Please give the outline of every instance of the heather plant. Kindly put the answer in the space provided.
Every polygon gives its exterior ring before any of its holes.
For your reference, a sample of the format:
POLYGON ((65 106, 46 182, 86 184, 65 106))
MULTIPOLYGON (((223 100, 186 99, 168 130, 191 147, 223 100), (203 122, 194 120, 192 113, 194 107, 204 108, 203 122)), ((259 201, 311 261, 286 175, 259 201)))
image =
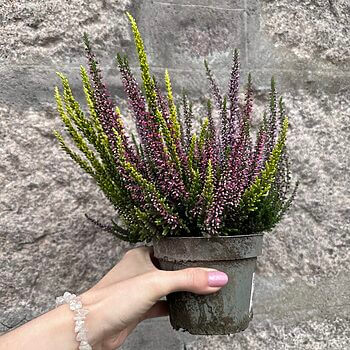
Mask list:
POLYGON ((180 103, 175 104, 169 72, 165 71, 165 94, 150 71, 142 39, 134 19, 128 12, 140 64, 142 83, 140 87, 130 68, 127 57, 117 54, 116 61, 136 128, 137 135, 127 133, 120 110, 113 101, 103 80, 100 68, 87 34, 83 34, 88 66, 88 70, 81 66, 80 71, 89 114, 83 112, 81 107, 74 97, 66 76, 57 72, 62 82, 63 95, 56 86, 55 95, 58 111, 69 136, 76 146, 76 151, 69 147, 60 133, 55 129, 54 133, 64 151, 86 172, 92 177, 116 210, 120 221, 111 220, 112 225, 105 225, 87 215, 91 221, 125 241, 131 242, 146 241, 164 236, 198 236, 211 237, 221 235, 254 234, 272 229, 291 205, 298 186, 297 181, 292 189, 286 141, 288 122, 282 98, 277 99, 275 80, 271 79, 270 103, 254 139, 252 129, 253 103, 252 79, 249 74, 244 101, 239 100, 240 67, 238 49, 233 52, 233 61, 227 94, 223 95, 207 62, 205 67, 214 102, 207 100, 206 113, 196 134, 193 129, 194 117, 192 103, 187 94, 183 93, 180 103), (218 121, 214 116, 214 105, 219 115, 218 121))

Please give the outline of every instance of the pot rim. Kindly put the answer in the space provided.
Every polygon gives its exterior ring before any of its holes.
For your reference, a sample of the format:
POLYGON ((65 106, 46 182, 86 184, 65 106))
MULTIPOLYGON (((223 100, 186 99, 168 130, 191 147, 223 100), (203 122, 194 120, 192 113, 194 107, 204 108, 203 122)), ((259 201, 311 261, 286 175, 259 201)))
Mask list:
POLYGON ((263 234, 259 233, 259 234, 228 236, 216 236, 211 238, 203 237, 166 237, 159 239, 154 239, 153 244, 155 256, 159 259, 180 261, 195 261, 228 260, 237 260, 249 258, 255 258, 262 253, 263 234))

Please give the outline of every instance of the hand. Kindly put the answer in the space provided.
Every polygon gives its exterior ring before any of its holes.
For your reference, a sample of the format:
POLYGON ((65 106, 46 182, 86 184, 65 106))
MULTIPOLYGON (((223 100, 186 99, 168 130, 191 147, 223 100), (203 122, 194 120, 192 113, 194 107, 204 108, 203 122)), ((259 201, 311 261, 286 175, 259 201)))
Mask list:
MULTIPOLYGON (((167 316, 169 312, 167 301, 158 299, 172 292, 179 291, 187 291, 199 294, 209 294, 218 291, 221 287, 212 287, 208 285, 208 271, 218 271, 214 269, 194 267, 176 271, 165 271, 158 269, 158 261, 153 257, 153 247, 139 247, 126 252, 120 262, 114 267, 93 287, 81 295, 84 304, 90 309, 94 319, 94 350, 113 350, 122 345, 127 337, 138 324, 144 320, 149 318, 167 316)), ((89 334, 89 324, 87 324, 89 334)))

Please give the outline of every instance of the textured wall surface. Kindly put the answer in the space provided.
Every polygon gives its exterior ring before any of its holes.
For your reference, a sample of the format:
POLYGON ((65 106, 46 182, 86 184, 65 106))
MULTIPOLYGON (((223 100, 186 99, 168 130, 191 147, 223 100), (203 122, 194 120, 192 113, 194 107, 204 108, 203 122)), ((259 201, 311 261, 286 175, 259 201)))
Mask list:
POLYGON ((133 66, 137 65, 131 33, 124 11, 129 10, 136 18, 143 35, 153 71, 159 78, 168 67, 176 91, 186 87, 199 104, 202 95, 208 96, 208 85, 204 77, 203 58, 208 59, 223 88, 227 85, 232 48, 239 47, 241 55, 243 79, 252 71, 257 105, 255 117, 260 118, 267 101, 270 76, 276 76, 278 89, 284 97, 290 119, 289 146, 295 177, 300 179, 300 190, 292 209, 275 230, 265 236, 263 254, 259 259, 254 301, 254 319, 247 330, 234 336, 195 336, 173 331, 167 319, 149 320, 139 325, 122 349, 196 350, 213 349, 262 350, 301 349, 344 350, 350 348, 350 234, 350 183, 349 179, 350 105, 350 2, 346 0, 201 0, 130 1, 0 0, 0 332, 5 332, 32 319, 54 307, 54 297, 66 290, 82 292, 98 281, 118 260, 128 245, 99 230, 84 218, 84 212, 107 220, 115 214, 106 200, 89 177, 80 170, 60 149, 51 129, 63 130, 54 106, 53 87, 58 84, 57 70, 68 74, 74 91, 81 98, 79 64, 86 64, 81 39, 83 31, 89 32, 101 62, 108 86, 125 112, 120 79, 114 64, 116 51, 127 53, 133 66))

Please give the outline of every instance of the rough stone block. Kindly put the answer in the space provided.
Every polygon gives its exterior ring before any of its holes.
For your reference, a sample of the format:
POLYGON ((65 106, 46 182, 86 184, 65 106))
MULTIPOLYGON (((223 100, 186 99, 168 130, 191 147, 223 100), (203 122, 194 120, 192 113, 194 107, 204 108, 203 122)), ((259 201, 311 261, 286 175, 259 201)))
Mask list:
POLYGON ((106 57, 113 58, 117 49, 129 52, 128 50, 133 49, 131 32, 127 17, 125 15, 125 10, 136 12, 131 1, 125 0, 115 2, 107 1, 93 1, 87 2, 82 0, 76 1, 45 1, 35 0, 33 1, 6 1, 1 3, 0 30, 0 61, 21 64, 36 64, 45 65, 55 63, 77 64, 84 53, 82 38, 83 33, 87 32, 97 52, 106 57))
POLYGON ((110 218, 115 217, 115 213, 91 179, 78 168, 60 148, 58 142, 52 134, 52 129, 63 130, 58 117, 52 110, 43 110, 39 113, 28 109, 22 110, 3 105, 0 110, 0 155, 1 163, 0 180, 2 187, 0 206, 0 263, 1 287, 0 321, 1 331, 5 331, 28 321, 53 307, 57 295, 67 290, 80 293, 92 286, 118 261, 124 247, 128 245, 114 238, 111 234, 103 232, 84 217, 85 212, 108 223, 110 218))
POLYGON ((277 7, 272 1, 262 1, 256 6, 252 5, 248 6, 247 17, 248 59, 249 67, 256 68, 260 67, 277 69, 300 71, 317 71, 341 69, 339 73, 345 69, 349 70, 350 65, 349 36, 343 33, 349 33, 350 20, 348 15, 350 8, 344 1, 321 2, 312 6, 308 6, 303 3, 293 4, 287 1, 280 1, 277 7))
POLYGON ((258 320, 268 317, 272 321, 280 322, 287 319, 290 321, 306 320, 321 316, 334 316, 342 314, 349 314, 350 310, 350 305, 347 304, 350 297, 350 292, 347 287, 350 283, 350 279, 344 271, 337 276, 331 278, 319 276, 317 280, 306 281, 299 277, 287 278, 275 273, 274 275, 258 274, 256 278, 253 306, 254 316, 258 320))
POLYGON ((172 328, 168 319, 155 319, 153 320, 147 320, 138 325, 133 332, 127 339, 123 346, 120 348, 123 350, 132 350, 136 349, 151 350, 159 349, 174 350, 183 350, 183 343, 180 337, 176 331, 172 328))
POLYGON ((319 275, 330 277, 334 276, 348 269, 350 265, 350 257, 348 253, 349 241, 345 238, 350 229, 348 210, 349 186, 349 176, 345 170, 349 161, 348 154, 348 142, 349 130, 347 122, 350 114, 350 99, 349 90, 341 90, 337 94, 327 95, 323 90, 312 93, 299 91, 297 96, 292 93, 284 94, 287 111, 290 121, 289 146, 292 165, 291 170, 300 181, 299 193, 291 210, 288 214, 271 233, 266 235, 264 246, 267 252, 271 250, 274 254, 263 255, 261 261, 261 270, 270 273, 277 270, 282 271, 285 276, 299 276, 309 281, 319 275))
POLYGON ((154 3, 150 4, 142 3, 141 11, 140 26, 144 33, 146 50, 152 65, 168 68, 181 69, 187 69, 191 70, 195 69, 204 70, 203 59, 206 58, 213 66, 220 67, 225 67, 230 64, 232 51, 235 48, 240 48, 243 62, 245 61, 245 43, 244 14, 243 10, 223 10, 211 8, 177 6, 172 4, 166 4, 154 3), (153 15, 157 12, 157 16, 153 15))
POLYGON ((262 29, 273 44, 279 49, 291 52, 296 58, 301 59, 307 64, 311 62, 335 69, 348 69, 350 66, 350 3, 346 0, 319 1, 311 3, 302 1, 294 2, 287 0, 279 0, 278 3, 265 0, 261 2, 261 21, 262 29))
POLYGON ((330 350, 341 350, 348 349, 350 345, 350 329, 348 325, 350 320, 348 316, 342 315, 343 316, 321 317, 306 321, 290 322, 286 320, 282 323, 277 324, 267 319, 252 322, 250 328, 243 332, 232 336, 216 336, 205 338, 199 338, 195 341, 190 343, 186 343, 186 350, 201 350, 205 349, 216 350, 226 349, 231 350, 249 350, 253 349, 266 350, 330 350))
POLYGON ((249 69, 257 69, 261 68, 268 69, 273 69, 274 71, 283 70, 290 72, 301 71, 306 69, 309 70, 317 70, 317 65, 312 61, 308 61, 307 63, 303 60, 295 55, 289 47, 277 46, 275 41, 264 31, 264 17, 262 16, 260 6, 257 4, 250 4, 247 11, 247 60, 249 69))

